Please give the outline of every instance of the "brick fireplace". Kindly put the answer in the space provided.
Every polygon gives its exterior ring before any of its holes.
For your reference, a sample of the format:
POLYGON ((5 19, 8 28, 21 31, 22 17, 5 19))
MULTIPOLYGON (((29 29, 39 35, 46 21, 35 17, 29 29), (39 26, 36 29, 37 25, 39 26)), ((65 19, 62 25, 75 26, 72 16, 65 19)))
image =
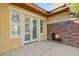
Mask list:
POLYGON ((52 40, 61 41, 60 33, 54 33, 56 32, 52 33, 52 40))
POLYGON ((77 20, 70 20, 68 21, 58 22, 50 24, 48 24, 48 40, 52 40, 52 33, 60 33, 61 42, 66 44, 71 45, 77 47, 79 47, 79 23, 73 22, 77 20))

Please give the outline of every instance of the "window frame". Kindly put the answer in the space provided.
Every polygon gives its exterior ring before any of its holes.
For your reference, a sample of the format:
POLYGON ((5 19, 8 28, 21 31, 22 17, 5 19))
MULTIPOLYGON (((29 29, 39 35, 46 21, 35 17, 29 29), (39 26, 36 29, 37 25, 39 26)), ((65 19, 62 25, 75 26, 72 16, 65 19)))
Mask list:
POLYGON ((44 20, 42 19, 40 19, 40 33, 43 34, 44 33, 44 20), (41 21, 43 21, 42 24, 43 22, 42 26, 41 25, 41 21), (42 27, 42 33, 41 31, 41 27, 42 27))
POLYGON ((12 10, 10 10, 10 36, 13 40, 13 38, 16 39, 20 37, 21 33, 19 30, 18 32, 20 32, 20 34, 14 35, 12 35, 12 28, 11 30, 12 26, 12 22, 13 24, 12 19, 12 13, 15 13, 19 15, 19 23, 17 23, 17 27, 18 25, 20 30, 21 30, 20 27, 20 13, 16 11, 12 10))

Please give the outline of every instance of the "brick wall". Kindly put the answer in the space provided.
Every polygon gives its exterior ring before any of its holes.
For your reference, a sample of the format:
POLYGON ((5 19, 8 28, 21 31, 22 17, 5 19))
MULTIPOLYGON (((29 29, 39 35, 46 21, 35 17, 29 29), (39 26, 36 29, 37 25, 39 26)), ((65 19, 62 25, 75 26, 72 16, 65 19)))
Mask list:
POLYGON ((65 22, 60 22, 49 24, 48 25, 48 39, 51 40, 52 40, 52 33, 60 33, 61 38, 61 42, 67 44, 77 47, 79 47, 79 24, 74 22, 75 21, 63 21, 65 22))

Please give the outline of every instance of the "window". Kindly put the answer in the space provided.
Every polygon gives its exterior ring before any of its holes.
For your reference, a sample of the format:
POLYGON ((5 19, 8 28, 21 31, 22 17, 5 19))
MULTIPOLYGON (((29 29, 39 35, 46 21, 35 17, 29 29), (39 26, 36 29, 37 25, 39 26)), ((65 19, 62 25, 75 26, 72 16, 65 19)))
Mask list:
POLYGON ((11 11, 11 22, 10 26, 11 28, 10 29, 11 33, 11 37, 15 37, 20 35, 20 16, 17 12, 13 11, 11 11))
POLYGON ((40 20, 40 33, 43 33, 43 20, 40 20))

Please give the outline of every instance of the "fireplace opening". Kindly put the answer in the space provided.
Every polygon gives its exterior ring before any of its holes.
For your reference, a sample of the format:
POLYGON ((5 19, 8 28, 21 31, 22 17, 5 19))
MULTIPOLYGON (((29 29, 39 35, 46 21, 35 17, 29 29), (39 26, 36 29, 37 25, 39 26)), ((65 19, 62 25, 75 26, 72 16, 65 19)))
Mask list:
POLYGON ((61 41, 60 33, 52 33, 52 40, 61 41))

